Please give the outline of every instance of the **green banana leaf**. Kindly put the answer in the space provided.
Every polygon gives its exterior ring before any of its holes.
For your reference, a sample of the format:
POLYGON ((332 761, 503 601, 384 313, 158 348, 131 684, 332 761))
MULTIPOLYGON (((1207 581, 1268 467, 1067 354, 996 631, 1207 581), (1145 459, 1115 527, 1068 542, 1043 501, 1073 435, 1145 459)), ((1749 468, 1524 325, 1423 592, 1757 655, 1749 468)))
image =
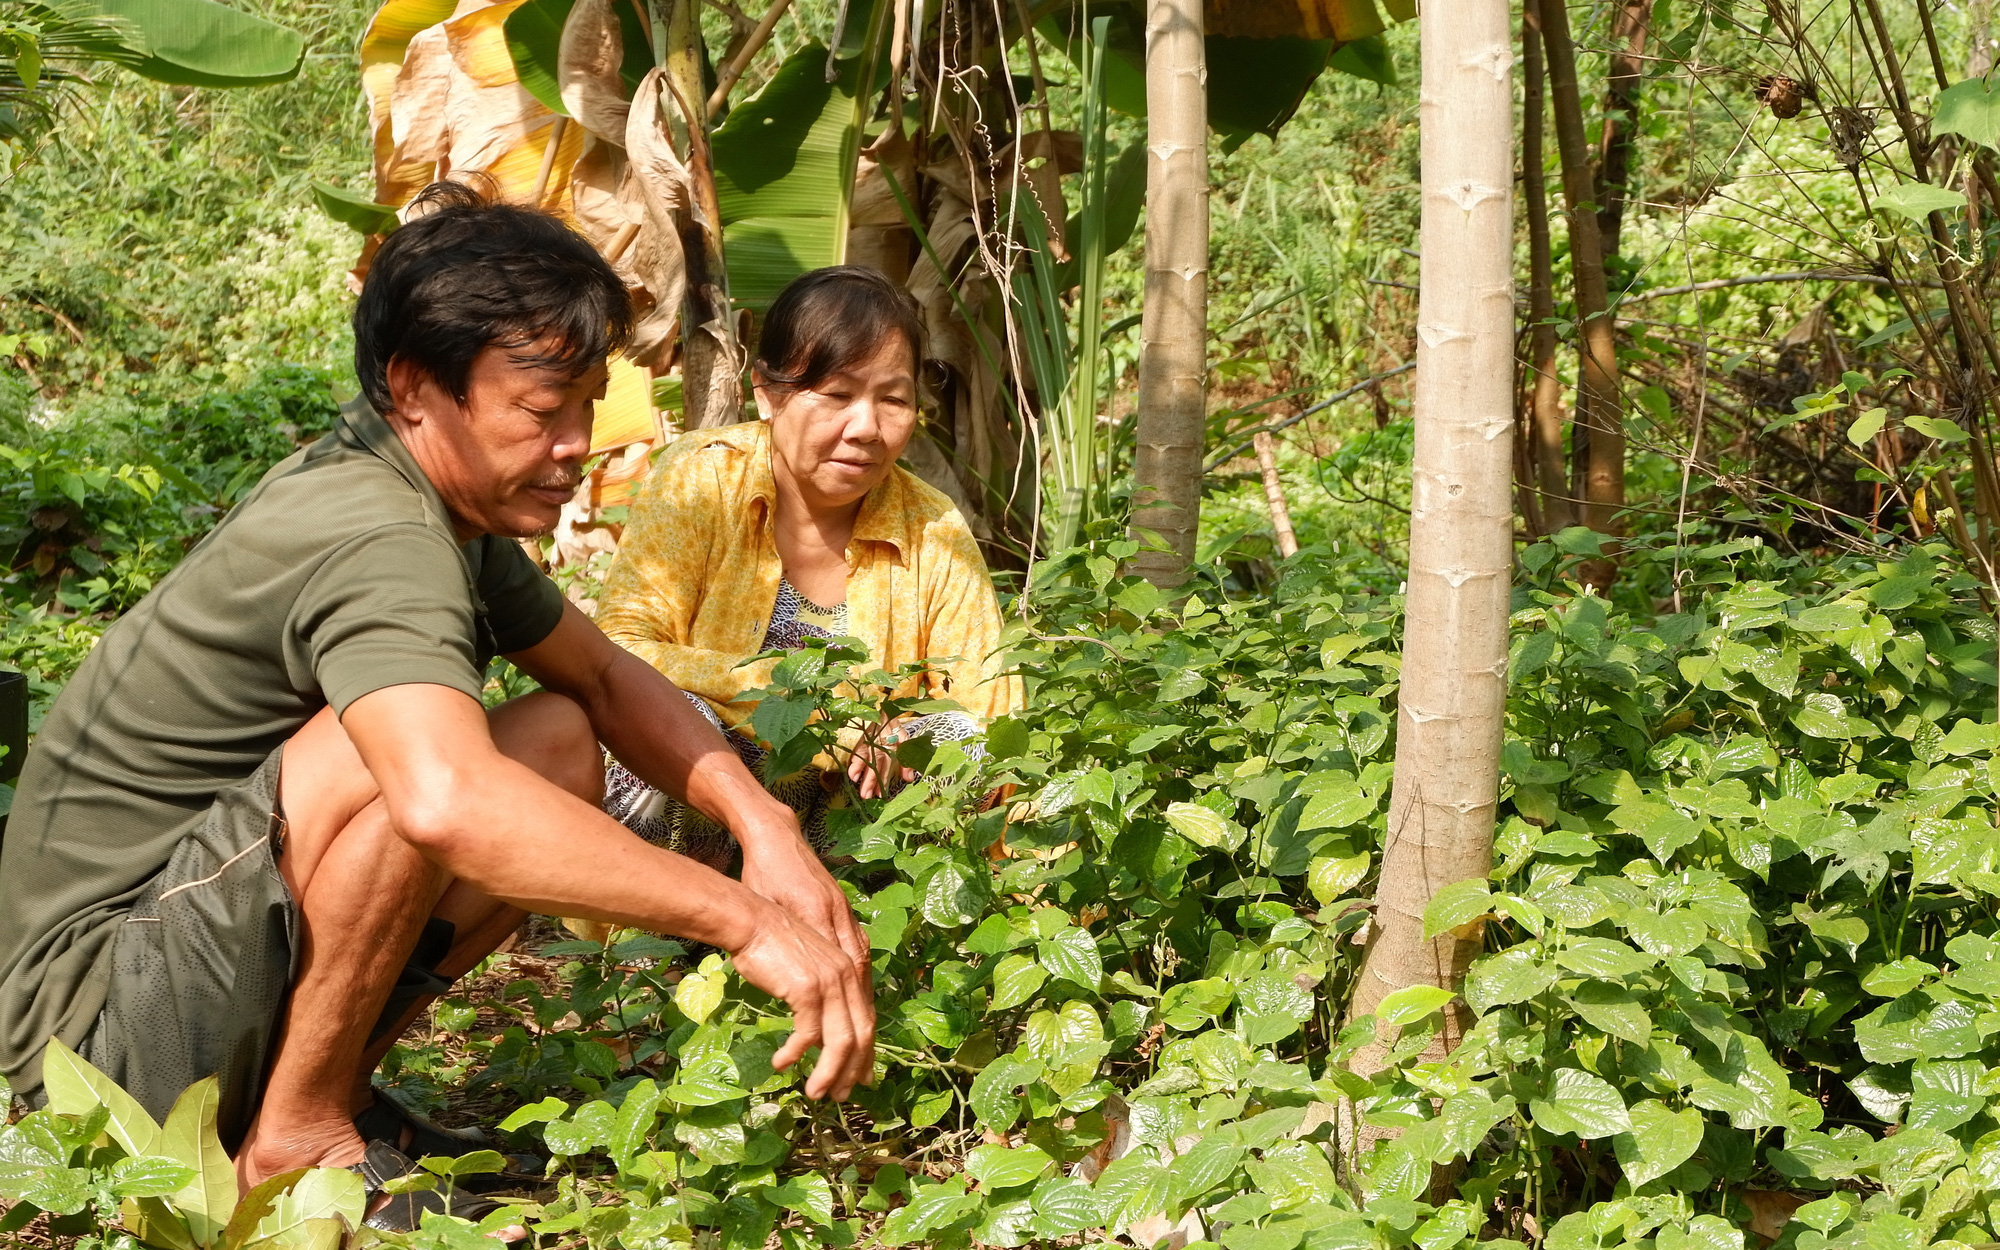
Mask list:
POLYGON ((296 75, 304 58, 304 37, 292 30, 211 0, 88 0, 88 7, 102 15, 125 20, 133 33, 125 45, 141 57, 133 67, 145 77, 171 84, 214 87, 237 87, 287 81, 296 75))
MULTIPOLYGON (((1211 35, 1204 38, 1209 124, 1224 140, 1228 151, 1257 133, 1274 137, 1296 112, 1313 82, 1328 68, 1392 86, 1398 79, 1386 41, 1380 34, 1344 43, 1300 38, 1244 38, 1211 35)), ((1110 108, 1138 119, 1147 115, 1143 33, 1129 9, 1112 10, 1105 64, 1105 99, 1110 108)), ((1087 52, 1085 40, 1058 16, 1044 19, 1036 29, 1081 69, 1087 52)))
POLYGON ((324 183, 313 182, 312 189, 316 202, 327 215, 364 235, 389 235, 399 224, 396 207, 371 201, 359 194, 324 183))
POLYGON ((878 0, 863 12, 858 4, 848 20, 864 32, 856 55, 836 60, 837 80, 826 81, 827 48, 814 40, 792 53, 758 95, 733 109, 711 138, 711 145, 732 299, 740 306, 762 311, 789 281, 810 270, 844 261, 852 187, 864 124, 880 84, 882 29, 890 4, 878 0))
POLYGON ((568 115, 561 99, 557 74, 559 48, 563 27, 576 0, 528 0, 507 17, 503 25, 505 39, 521 85, 540 103, 559 115, 568 115))

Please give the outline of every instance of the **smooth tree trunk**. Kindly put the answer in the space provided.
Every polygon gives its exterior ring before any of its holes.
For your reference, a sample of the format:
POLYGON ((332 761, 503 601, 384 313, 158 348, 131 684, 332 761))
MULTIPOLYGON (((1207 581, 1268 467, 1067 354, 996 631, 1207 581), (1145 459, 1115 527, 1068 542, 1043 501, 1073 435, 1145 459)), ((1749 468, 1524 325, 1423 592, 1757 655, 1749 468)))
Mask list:
MULTIPOLYGON (((1578 84, 1575 51, 1564 0, 1526 0, 1538 6, 1563 183, 1580 348, 1577 424, 1587 435, 1587 454, 1573 457, 1572 469, 1581 469, 1580 482, 1573 476, 1572 490, 1581 500, 1579 522, 1602 535, 1615 535, 1625 500, 1623 411, 1598 216, 1595 210, 1596 178, 1588 150, 1578 84)), ((1609 559, 1588 562, 1579 572, 1585 582, 1600 589, 1609 585, 1614 569, 1609 559)))
MULTIPOLYGON (((1485 878, 1490 868, 1504 714, 1513 533, 1511 490, 1514 387, 1512 35, 1509 0, 1457 0, 1423 5, 1420 16, 1422 221, 1409 574, 1394 779, 1375 906, 1350 1011, 1355 1018, 1372 1013, 1387 994, 1414 985, 1457 990, 1481 945, 1477 924, 1425 939, 1423 911, 1439 890, 1458 881, 1485 878)), ((1432 1053, 1443 1054, 1461 1038, 1469 1013, 1455 999, 1432 1053)), ((1359 1068, 1380 1062, 1377 1049, 1356 1057, 1359 1068)))
POLYGON ((1132 569, 1161 589, 1176 589, 1188 578, 1197 539, 1206 410, 1206 284, 1208 265, 1208 195, 1207 120, 1202 0, 1146 0, 1147 162, 1144 295, 1134 475, 1133 536, 1147 545, 1131 561, 1132 569), (1152 550, 1153 535, 1165 550, 1152 550))
POLYGON ((1606 259, 1619 255, 1623 214, 1630 195, 1630 173, 1639 117, 1640 92, 1644 81, 1645 45, 1649 37, 1653 0, 1620 0, 1613 16, 1613 41, 1599 151, 1597 186, 1598 215, 1602 254, 1606 259))
POLYGON ((1553 321, 1554 313, 1552 246, 1545 172, 1545 69, 1535 0, 1526 0, 1522 27, 1524 120, 1522 131, 1522 193, 1528 223, 1530 263, 1527 417, 1530 468, 1542 532, 1554 533, 1576 524, 1565 454, 1560 380, 1557 369, 1558 333, 1553 321))

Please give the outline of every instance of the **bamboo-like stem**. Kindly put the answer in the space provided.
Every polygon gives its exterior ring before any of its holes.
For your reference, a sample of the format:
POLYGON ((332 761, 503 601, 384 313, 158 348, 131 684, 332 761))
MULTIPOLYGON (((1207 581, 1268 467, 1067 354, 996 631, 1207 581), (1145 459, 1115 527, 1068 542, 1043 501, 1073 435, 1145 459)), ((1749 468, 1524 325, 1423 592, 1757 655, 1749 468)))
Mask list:
POLYGON ((1290 516, 1284 486, 1277 467, 1274 437, 1268 432, 1260 432, 1254 436, 1253 442, 1277 545, 1281 557, 1289 558, 1297 553, 1299 546, 1290 516))
POLYGON ((569 121, 569 117, 557 115, 548 129, 545 149, 534 187, 528 202, 532 207, 541 207, 569 121))
MULTIPOLYGON (((1578 82, 1575 51, 1564 0, 1526 0, 1538 6, 1567 213, 1573 283, 1581 349, 1577 425, 1587 428, 1589 445, 1578 496, 1582 500, 1581 523, 1603 535, 1616 535, 1625 500, 1623 411, 1615 346, 1615 326, 1608 312, 1608 293, 1595 204, 1595 180, 1588 154, 1578 82)), ((1601 588, 1609 584, 1614 570, 1609 560, 1587 562, 1579 573, 1587 583, 1601 588)))
POLYGON ((1544 164, 1545 72, 1538 16, 1534 0, 1526 0, 1522 33, 1524 88, 1522 187, 1530 244, 1530 328, 1527 366, 1530 371, 1527 440, 1541 532, 1554 533, 1575 524, 1565 460, 1561 405, 1561 385, 1556 366, 1558 339, 1554 318, 1552 245, 1544 164))
POLYGON ((1189 576, 1198 531, 1206 398, 1206 293, 1209 227, 1205 51, 1201 0, 1148 0, 1146 8, 1147 180, 1144 295, 1134 477, 1133 534, 1145 544, 1131 562, 1134 570, 1162 589, 1177 589, 1189 576), (1165 550, 1154 549, 1155 535, 1165 550))
POLYGON ((710 122, 719 114, 735 84, 739 81, 751 61, 769 40, 777 24, 790 5, 792 0, 774 0, 744 43, 718 73, 716 86, 706 102, 703 113, 710 122))

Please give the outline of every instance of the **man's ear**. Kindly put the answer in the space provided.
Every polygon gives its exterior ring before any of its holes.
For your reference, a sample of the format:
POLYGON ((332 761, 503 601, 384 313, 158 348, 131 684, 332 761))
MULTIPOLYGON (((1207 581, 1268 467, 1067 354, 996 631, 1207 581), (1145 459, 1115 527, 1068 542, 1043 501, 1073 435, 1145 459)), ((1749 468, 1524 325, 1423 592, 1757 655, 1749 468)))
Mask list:
POLYGON ((429 407, 441 390, 428 372, 407 358, 397 357, 391 359, 386 370, 386 379, 393 410, 398 417, 412 423, 421 423, 429 414, 429 407))

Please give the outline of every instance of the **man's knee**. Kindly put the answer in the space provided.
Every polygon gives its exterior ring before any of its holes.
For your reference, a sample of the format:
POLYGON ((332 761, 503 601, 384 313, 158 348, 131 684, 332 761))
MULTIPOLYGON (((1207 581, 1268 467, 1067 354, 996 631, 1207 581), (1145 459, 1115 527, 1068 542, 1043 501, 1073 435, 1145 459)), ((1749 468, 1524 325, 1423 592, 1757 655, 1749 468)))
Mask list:
POLYGON ((603 799, 603 756, 593 727, 583 709, 573 699, 543 690, 511 700, 489 713, 495 743, 505 755, 527 766, 552 783, 596 806, 603 799))

